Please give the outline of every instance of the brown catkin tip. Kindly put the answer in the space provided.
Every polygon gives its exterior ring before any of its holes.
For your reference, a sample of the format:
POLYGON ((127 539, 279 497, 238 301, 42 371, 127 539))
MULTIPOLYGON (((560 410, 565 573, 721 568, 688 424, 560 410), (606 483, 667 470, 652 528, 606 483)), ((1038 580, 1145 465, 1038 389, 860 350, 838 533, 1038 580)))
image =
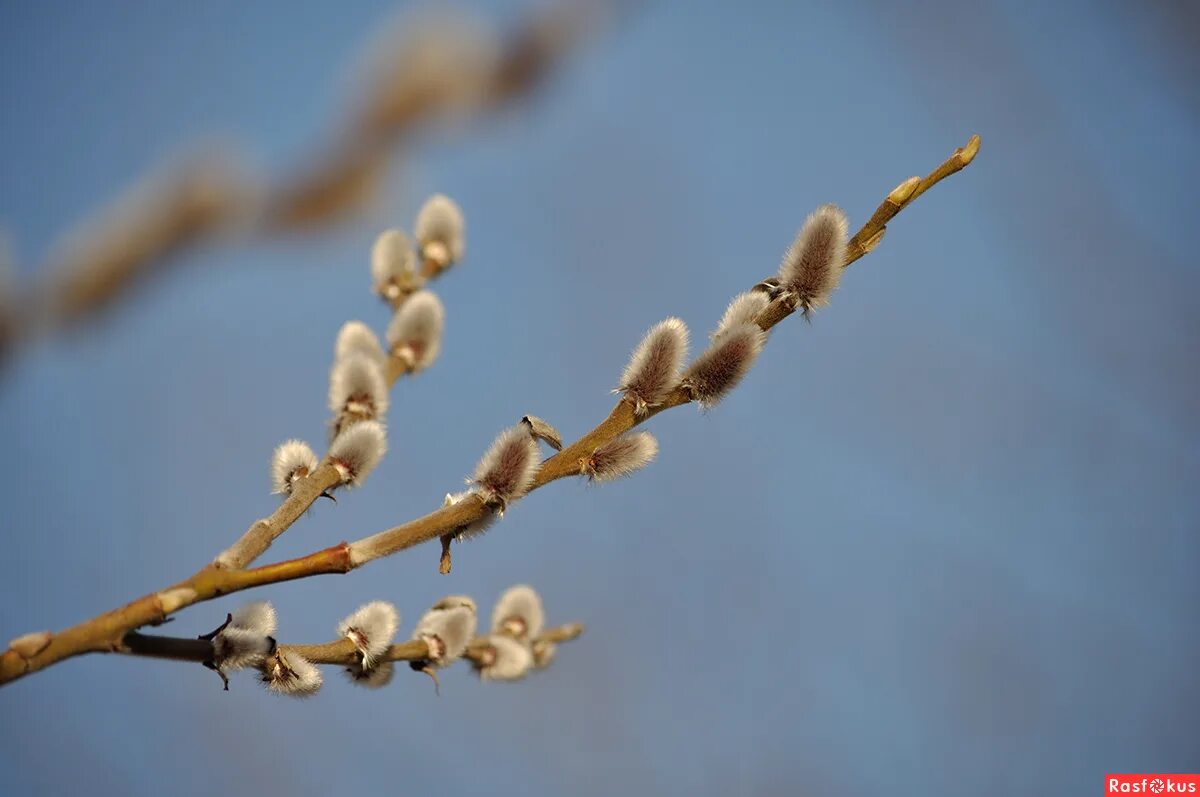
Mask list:
POLYGON ((533 481, 539 466, 537 442, 526 425, 519 424, 501 433, 480 460, 476 468, 473 481, 484 492, 487 499, 504 505, 523 496, 533 481))
POLYGON ((634 351, 623 373, 618 389, 633 403, 637 414, 644 414, 648 408, 660 404, 679 383, 681 369, 687 353, 688 341, 688 331, 684 322, 671 316, 650 329, 634 351))
POLYGON ((657 440, 649 432, 637 432, 622 435, 595 449, 591 455, 581 462, 581 472, 593 481, 605 482, 629 475, 645 466, 654 459, 658 450, 657 440))
POLYGON ((744 323, 726 330, 690 365, 683 378, 683 384, 693 400, 698 401, 706 409, 711 408, 740 383, 755 361, 766 340, 766 333, 755 324, 744 323))
POLYGON ((846 253, 849 225, 845 215, 836 205, 828 204, 820 207, 810 215, 784 256, 779 271, 780 286, 795 296, 797 305, 806 314, 814 308, 825 306, 839 282, 846 253))

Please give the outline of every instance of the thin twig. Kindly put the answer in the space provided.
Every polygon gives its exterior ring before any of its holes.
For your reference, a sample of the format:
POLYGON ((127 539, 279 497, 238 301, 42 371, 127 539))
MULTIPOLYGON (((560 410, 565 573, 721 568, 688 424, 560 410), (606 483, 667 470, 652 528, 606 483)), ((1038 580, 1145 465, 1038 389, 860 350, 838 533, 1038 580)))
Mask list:
MULTIPOLYGON (((241 590, 284 581, 332 573, 344 573, 373 560, 440 537, 479 520, 494 510, 476 494, 476 500, 463 500, 412 521, 352 543, 343 543, 303 557, 250 569, 224 569, 211 565, 180 583, 53 635, 48 645, 28 657, 10 649, 0 656, 0 685, 82 653, 119 650, 126 633, 166 617, 184 607, 241 590)), ((579 461, 600 446, 664 410, 692 401, 686 390, 677 387, 664 403, 637 417, 631 404, 622 399, 606 419, 583 437, 542 463, 530 491, 563 477, 579 475, 579 461)), ((887 222, 927 189, 969 164, 980 147, 977 135, 913 188, 909 180, 884 201, 896 207, 878 211, 851 240, 870 243, 846 254, 845 267, 873 249, 887 222)), ((767 331, 797 309, 785 294, 770 303, 755 320, 759 326, 767 331)))
MULTIPOLYGON (((116 652, 128 655, 201 663, 213 661, 214 652, 211 640, 151 635, 133 631, 126 634, 116 652)), ((349 639, 344 638, 321 644, 285 644, 278 647, 297 654, 314 664, 350 666, 362 663, 361 653, 349 639)), ((420 661, 428 659, 430 655, 427 643, 421 640, 411 640, 393 644, 384 652, 372 658, 374 662, 393 661, 420 661)), ((571 623, 546 630, 533 639, 533 643, 557 643, 571 641, 579 637, 585 628, 582 623, 571 623)), ((465 657, 474 660, 487 642, 486 636, 478 636, 469 643, 465 657)))

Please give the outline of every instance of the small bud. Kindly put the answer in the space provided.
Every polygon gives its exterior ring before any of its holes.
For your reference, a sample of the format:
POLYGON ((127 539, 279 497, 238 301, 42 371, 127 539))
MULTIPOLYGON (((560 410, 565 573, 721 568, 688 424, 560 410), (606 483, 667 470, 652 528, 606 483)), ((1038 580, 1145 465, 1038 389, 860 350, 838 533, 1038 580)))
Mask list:
POLYGON ((399 229, 390 229, 380 234, 373 246, 371 256, 371 269, 374 291, 389 301, 394 301, 415 290, 418 282, 415 266, 415 257, 408 237, 399 229))
POLYGON ((217 631, 211 640, 213 651, 213 663, 220 673, 260 665, 275 646, 272 636, 276 629, 277 618, 274 607, 269 602, 255 602, 241 607, 230 614, 227 623, 217 631))
POLYGON ((533 656, 530 647, 508 636, 492 634, 486 638, 486 644, 473 664, 481 679, 510 681, 519 679, 526 675, 533 665, 533 656))
POLYGON ((544 442, 557 451, 562 450, 562 440, 560 435, 554 427, 544 420, 535 416, 527 415, 522 418, 522 422, 528 427, 530 432, 535 438, 544 442))
POLYGON ((318 467, 318 458, 309 445, 302 441, 293 439, 285 442, 277 447, 273 454, 271 468, 272 493, 291 493, 293 484, 311 474, 318 467))
POLYGON ((848 240, 848 219, 836 205, 828 204, 822 206, 809 216, 784 256, 778 273, 782 287, 796 297, 796 302, 806 315, 813 309, 828 304, 829 297, 840 281, 848 240))
POLYGON ((337 630, 338 636, 350 639, 362 656, 363 666, 369 668, 373 665, 373 661, 386 652, 394 637, 399 624, 399 613, 393 605, 384 601, 374 601, 364 605, 339 623, 337 630))
MULTIPOLYGON (((485 507, 485 514, 478 520, 458 528, 455 534, 459 541, 481 535, 493 524, 497 517, 496 511, 491 507, 485 507)), ((476 494, 475 490, 469 490, 454 494, 446 494, 443 506, 450 506, 458 503, 468 497, 476 494)))
POLYGON ((505 634, 521 641, 527 641, 541 633, 544 626, 544 612, 540 595, 529 585, 516 585, 505 591, 498 600, 493 610, 491 630, 493 634, 505 634))
POLYGON ((32 658, 46 648, 52 640, 52 634, 46 631, 28 633, 16 638, 9 642, 8 647, 24 659, 32 658))
POLYGON ((263 681, 270 690, 279 694, 296 697, 307 697, 316 693, 324 682, 319 668, 297 653, 283 648, 278 648, 263 664, 263 681))
POLYGON ((900 184, 888 194, 887 201, 892 204, 897 205, 902 205, 910 199, 921 182, 921 178, 917 176, 913 176, 900 184))
POLYGON ((344 324, 338 334, 335 346, 335 360, 340 361, 355 355, 362 355, 382 366, 386 359, 386 355, 376 335, 367 325, 360 321, 349 321, 344 324))
POLYGON ((590 456, 580 461, 580 473, 588 476, 590 480, 600 482, 610 481, 633 473, 650 463, 657 454, 658 446, 656 439, 648 431, 624 434, 595 449, 590 456))
POLYGON ((328 457, 338 470, 344 484, 356 487, 361 485, 383 457, 387 449, 386 433, 383 425, 376 421, 363 421, 350 427, 338 435, 329 448, 328 457))
POLYGON ((651 328, 634 351, 625 369, 616 392, 622 392, 632 402, 638 415, 644 414, 648 408, 660 404, 679 383, 680 371, 687 353, 688 339, 687 327, 679 318, 670 317, 651 328))
POLYGON ((380 363, 365 356, 357 355, 336 361, 330 376, 329 408, 335 414, 345 413, 359 420, 368 420, 380 418, 386 414, 389 401, 387 381, 380 363))
POLYGON ((440 270, 462 259, 464 251, 464 234, 465 224, 462 212, 456 203, 444 195, 438 194, 429 198, 419 211, 415 223, 415 231, 422 259, 433 262, 440 270))
POLYGON ((355 664, 346 668, 345 672, 352 683, 367 688, 376 689, 384 687, 390 683, 394 674, 394 663, 390 661, 382 661, 368 668, 355 664))
POLYGON ((429 660, 436 666, 444 666, 461 657, 475 633, 477 620, 475 612, 468 607, 460 606, 448 609, 432 609, 421 618, 413 634, 413 639, 424 641, 429 649, 429 660))
POLYGON ((537 443, 525 425, 519 425, 507 429, 499 435, 477 464, 473 481, 480 489, 488 503, 499 503, 502 512, 506 504, 524 495, 532 483, 539 467, 539 453, 537 443))
POLYGON ((742 324, 726 330, 690 365, 684 376, 683 383, 692 399, 700 402, 705 409, 711 408, 739 383, 752 366, 766 340, 766 333, 755 324, 742 324))
POLYGON ((550 665, 556 656, 557 646, 555 643, 543 640, 535 640, 531 646, 531 650, 533 657, 533 661, 535 669, 543 669, 550 665))
POLYGON ((752 324, 760 313, 768 306, 771 300, 767 292, 759 290, 753 290, 738 295, 732 300, 711 337, 712 340, 729 329, 742 324, 752 324))
POLYGON ((433 364, 440 352, 444 323, 444 307, 435 292, 422 290, 413 294, 396 312, 386 331, 386 338, 392 354, 403 359, 413 372, 422 370, 433 364))

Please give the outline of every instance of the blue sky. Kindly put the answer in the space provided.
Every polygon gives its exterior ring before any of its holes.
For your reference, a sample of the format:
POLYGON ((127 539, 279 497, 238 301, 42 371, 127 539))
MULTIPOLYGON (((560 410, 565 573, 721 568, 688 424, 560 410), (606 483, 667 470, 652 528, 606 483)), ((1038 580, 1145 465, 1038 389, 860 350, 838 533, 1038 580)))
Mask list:
MULTIPOLYGON (((103 656, 74 660, 0 691, 0 767, 11 793, 188 794, 394 790, 448 794, 920 794, 1098 793, 1106 771, 1195 771, 1200 760, 1200 671, 1197 320, 1193 242, 1200 112, 1187 6, 1098 3, 649 3, 573 59, 533 101, 468 128, 423 136, 368 217, 325 234, 216 246, 191 254, 97 325, 25 350, 0 379, 2 586, 0 636, 61 627, 187 575, 273 506, 265 475, 271 448, 289 436, 320 440, 332 336, 351 317, 382 329, 388 319, 368 290, 367 253, 379 228, 409 224, 423 196, 441 190, 460 201, 469 222, 468 261, 436 284, 448 314, 443 360, 394 392, 390 455, 361 491, 310 512, 271 551, 282 558, 388 527, 437 506, 501 428, 532 412, 574 438, 605 417, 626 354, 653 322, 677 314, 701 341, 731 297, 771 272, 804 216, 822 202, 840 203, 857 226, 901 179, 929 170, 976 131, 984 138, 978 161, 902 213, 877 251, 848 271, 830 309, 781 325, 744 386, 710 414, 683 408, 653 419, 661 457, 637 477, 597 489, 567 482, 536 492, 483 538, 458 550, 450 577, 436 574, 437 547, 421 548, 349 575, 268 587, 286 640, 326 640, 339 619, 370 598, 395 602, 407 628, 440 595, 467 592, 486 604, 510 583, 531 582, 543 592, 552 621, 584 620, 589 630, 547 671, 516 685, 483 685, 464 671, 445 674, 440 698, 419 675, 369 693, 332 678, 313 701, 281 701, 243 676, 227 692, 202 668, 103 656)), ((272 175, 301 162, 346 103, 356 57, 394 10, 384 3, 46 4, 0 6, 0 216, 22 274, 37 269, 59 233, 186 141, 236 140, 272 175)), ((210 630, 243 595, 185 611, 173 628, 188 635, 210 630)), ((502 24, 522 6, 498 1, 477 9, 502 24)))

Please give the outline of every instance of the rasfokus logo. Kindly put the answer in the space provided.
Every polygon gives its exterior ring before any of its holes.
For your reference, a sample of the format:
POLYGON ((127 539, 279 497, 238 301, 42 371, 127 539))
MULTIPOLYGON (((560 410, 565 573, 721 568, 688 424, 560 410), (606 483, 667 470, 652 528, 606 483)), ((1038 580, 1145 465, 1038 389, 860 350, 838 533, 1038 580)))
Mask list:
POLYGON ((1159 773, 1153 774, 1139 773, 1137 774, 1108 774, 1105 779, 1106 785, 1105 796, 1135 794, 1163 795, 1178 794, 1200 794, 1200 774, 1167 774, 1159 773))

